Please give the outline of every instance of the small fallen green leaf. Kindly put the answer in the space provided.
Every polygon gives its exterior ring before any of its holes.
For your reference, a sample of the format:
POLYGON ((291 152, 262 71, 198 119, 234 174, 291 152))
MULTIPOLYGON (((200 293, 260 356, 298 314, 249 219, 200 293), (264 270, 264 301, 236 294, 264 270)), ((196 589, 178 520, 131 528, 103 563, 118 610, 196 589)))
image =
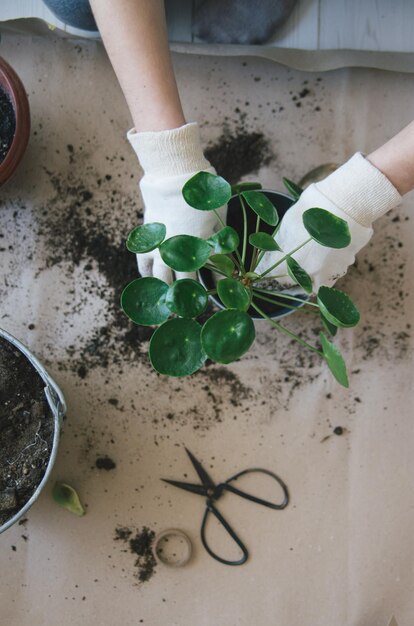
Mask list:
POLYGON ((81 503, 78 495, 75 489, 66 483, 56 482, 53 488, 52 492, 52 496, 55 502, 72 513, 76 515, 81 516, 85 515, 85 511, 81 503))

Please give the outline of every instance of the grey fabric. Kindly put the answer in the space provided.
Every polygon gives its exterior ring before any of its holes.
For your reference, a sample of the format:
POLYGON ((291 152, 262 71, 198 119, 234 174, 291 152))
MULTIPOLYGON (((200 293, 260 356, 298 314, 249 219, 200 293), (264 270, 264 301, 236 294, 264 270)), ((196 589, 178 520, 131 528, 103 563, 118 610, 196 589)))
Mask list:
POLYGON ((249 0, 205 0, 195 11, 193 31, 196 36, 209 43, 244 44, 261 44, 269 40, 277 27, 283 24, 289 16, 297 0, 260 0, 256 3, 249 0))
POLYGON ((49 9, 64 23, 76 28, 92 31, 98 31, 88 0, 44 0, 44 2, 49 9))

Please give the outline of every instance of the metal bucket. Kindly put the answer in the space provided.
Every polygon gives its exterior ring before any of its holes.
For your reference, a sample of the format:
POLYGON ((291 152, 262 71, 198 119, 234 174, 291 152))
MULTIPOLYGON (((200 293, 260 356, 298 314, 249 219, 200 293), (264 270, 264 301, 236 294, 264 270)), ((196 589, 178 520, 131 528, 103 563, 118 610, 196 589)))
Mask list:
POLYGON ((56 458, 62 421, 63 417, 66 412, 66 405, 64 397, 60 389, 41 364, 33 354, 22 344, 15 338, 4 330, 0 329, 0 337, 6 340, 26 356, 28 360, 42 378, 45 384, 45 395, 54 417, 54 431, 52 449, 47 467, 44 476, 30 498, 18 512, 0 527, 0 534, 19 520, 35 502, 46 483, 50 475, 56 458))

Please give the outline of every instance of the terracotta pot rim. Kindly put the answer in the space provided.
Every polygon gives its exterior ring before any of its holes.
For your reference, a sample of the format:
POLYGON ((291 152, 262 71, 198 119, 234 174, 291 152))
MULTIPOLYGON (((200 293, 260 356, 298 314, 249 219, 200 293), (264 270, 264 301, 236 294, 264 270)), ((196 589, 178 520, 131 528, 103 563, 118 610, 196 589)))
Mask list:
POLYGON ((0 56, 0 85, 9 96, 11 100, 15 114, 16 124, 15 133, 12 142, 6 155, 0 166, 0 187, 11 177, 22 158, 28 143, 30 131, 30 113, 28 100, 25 89, 19 77, 13 68, 0 56))

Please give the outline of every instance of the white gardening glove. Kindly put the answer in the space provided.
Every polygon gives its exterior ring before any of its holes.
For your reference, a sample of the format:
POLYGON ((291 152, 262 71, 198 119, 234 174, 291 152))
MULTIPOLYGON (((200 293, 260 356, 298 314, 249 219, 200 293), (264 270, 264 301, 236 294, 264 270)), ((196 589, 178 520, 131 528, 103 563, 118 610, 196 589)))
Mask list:
MULTIPOLYGON (((220 227, 213 212, 196 210, 186 203, 182 195, 182 188, 186 181, 199 171, 205 171, 215 174, 215 170, 205 158, 201 146, 198 123, 189 123, 179 128, 165 131, 137 133, 134 128, 128 132, 127 136, 139 160, 144 173, 140 183, 140 188, 145 207, 144 223, 157 222, 165 224, 167 231, 166 238, 183 234, 206 238, 220 227)), ((143 276, 154 276, 168 283, 172 281, 172 270, 163 263, 158 250, 137 255, 139 273, 143 276)), ((195 278, 195 273, 177 273, 176 278, 195 278)), ((224 220, 226 213, 226 206, 219 211, 224 220)))
MULTIPOLYGON (((345 274, 349 265, 354 263, 356 254, 367 244, 373 233, 372 222, 400 203, 401 196, 389 180, 360 153, 356 153, 352 158, 321 182, 311 184, 302 194, 299 199, 287 212, 283 218, 275 239, 283 252, 270 252, 265 254, 256 271, 259 275, 309 237, 301 219, 305 210, 315 207, 325 209, 348 222, 351 238, 350 246, 340 249, 331 249, 312 241, 291 256, 306 270, 312 279, 314 291, 317 292, 321 285, 332 286, 338 278, 345 274)), ((285 286, 293 285, 287 273, 286 261, 267 274, 268 276, 285 275, 278 281, 285 286)))

